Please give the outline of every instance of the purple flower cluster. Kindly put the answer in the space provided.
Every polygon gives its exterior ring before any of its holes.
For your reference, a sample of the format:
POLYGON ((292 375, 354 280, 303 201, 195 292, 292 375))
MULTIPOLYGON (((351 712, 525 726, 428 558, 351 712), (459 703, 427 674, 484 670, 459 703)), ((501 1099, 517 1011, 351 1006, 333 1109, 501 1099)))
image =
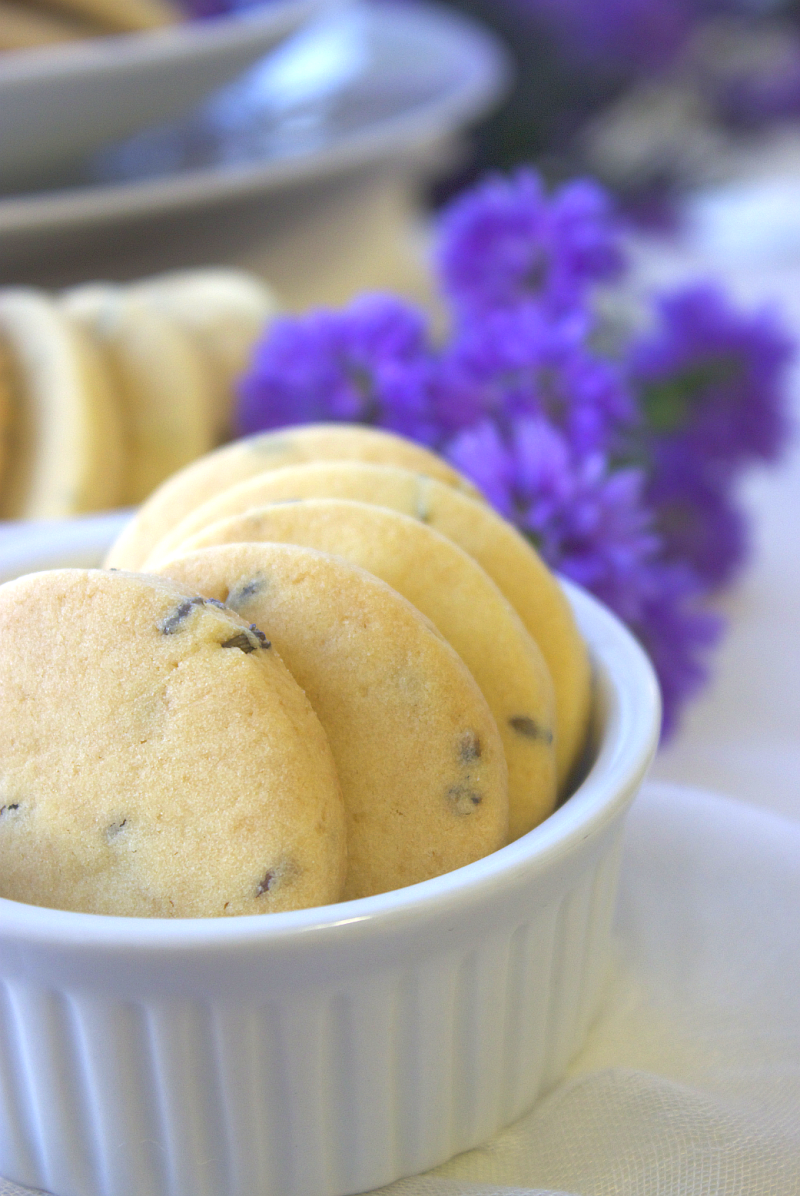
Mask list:
POLYGON ((428 346, 427 320, 419 310, 391 295, 361 296, 345 311, 314 311, 304 318, 280 317, 271 324, 268 337, 256 347, 252 361, 239 386, 238 425, 242 433, 286 425, 322 421, 344 421, 375 424, 424 443, 433 443, 439 438, 432 411, 433 359, 428 346))
POLYGON ((712 590, 731 581, 746 554, 746 528, 734 497, 734 484, 742 468, 755 461, 774 462, 789 432, 784 402, 784 377, 793 349, 773 314, 767 311, 745 316, 734 309, 717 287, 695 285, 661 298, 657 304, 658 321, 653 332, 629 346, 629 373, 644 419, 638 434, 640 448, 650 464, 646 499, 663 540, 665 558, 687 564, 705 586, 712 590))
POLYGON ((548 199, 538 174, 523 167, 510 180, 495 175, 457 198, 441 217, 437 260, 443 290, 457 315, 477 315, 534 301, 541 309, 554 314, 574 310, 585 298, 589 284, 619 274, 623 264, 617 228, 606 192, 591 180, 579 180, 563 186, 548 199))
POLYGON ((737 475, 751 460, 773 460, 786 431, 782 383, 791 348, 771 314, 742 315, 712 286, 693 286, 656 299, 653 331, 630 341, 622 360, 614 361, 593 349, 597 324, 591 288, 620 274, 624 264, 618 227, 605 194, 593 182, 575 182, 547 197, 537 175, 525 169, 508 178, 494 177, 456 200, 441 217, 436 259, 452 322, 446 343, 436 345, 422 312, 391 295, 362 296, 341 312, 321 311, 274 321, 240 384, 239 430, 244 433, 286 424, 323 420, 357 421, 385 427, 437 448, 478 485, 497 509, 521 529, 550 565, 599 596, 625 620, 646 647, 658 671, 665 701, 665 730, 670 730, 682 702, 702 684, 708 652, 720 633, 720 621, 706 610, 707 595, 731 578, 744 558, 746 527, 732 496, 737 475))
POLYGON ((641 501, 643 474, 631 468, 610 472, 606 458, 601 452, 583 453, 574 449, 567 437, 544 418, 524 417, 510 420, 503 435, 495 422, 486 420, 459 434, 448 446, 448 458, 481 488, 493 505, 531 539, 543 556, 576 582, 588 588, 630 622, 640 614, 636 577, 642 562, 653 558, 659 543, 653 531, 651 515, 641 501))
POLYGON ((266 0, 181 0, 181 6, 191 19, 205 19, 212 18, 254 7, 266 0))
POLYGON ((559 317, 547 316, 538 305, 529 301, 515 308, 487 311, 480 319, 471 316, 456 326, 451 340, 441 353, 436 411, 441 429, 456 432, 487 416, 501 425, 510 418, 542 417, 563 432, 578 452, 589 452, 606 447, 618 438, 620 430, 636 420, 636 407, 622 372, 616 364, 592 351, 587 342, 593 324, 586 312, 577 310, 559 317))
POLYGON ((606 0, 602 5, 590 0, 506 0, 513 6, 553 32, 567 54, 581 63, 601 64, 605 70, 646 71, 661 68, 672 61, 685 44, 698 19, 698 5, 690 0, 606 0))
POLYGON ((784 39, 782 53, 772 55, 767 65, 757 59, 751 66, 721 81, 714 97, 717 109, 724 123, 736 130, 745 130, 749 132, 795 118, 800 114, 800 37, 796 28, 791 31, 784 25, 781 31, 784 39))
POLYGON ((767 310, 750 316, 738 313, 718 289, 708 284, 691 286, 660 298, 656 305, 658 322, 655 333, 632 344, 630 351, 630 373, 639 391, 648 424, 671 443, 680 443, 684 451, 716 465, 735 467, 755 459, 773 461, 783 445, 787 430, 782 395, 783 372, 791 354, 791 343, 780 331, 775 316, 767 310))

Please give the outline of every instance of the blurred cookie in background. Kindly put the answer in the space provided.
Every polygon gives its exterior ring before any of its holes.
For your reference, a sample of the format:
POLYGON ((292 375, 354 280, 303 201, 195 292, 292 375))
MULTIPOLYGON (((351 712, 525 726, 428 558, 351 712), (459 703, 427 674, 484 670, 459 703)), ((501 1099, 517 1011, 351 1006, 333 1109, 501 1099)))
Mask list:
POLYGON ((115 506, 119 500, 124 454, 121 418, 111 383, 93 344, 50 297, 40 292, 18 288, 0 292, 0 347, 6 363, 6 393, 10 400, 9 441, 0 499, 0 511, 5 518, 55 518, 115 506))
POLYGON ((268 320, 278 311, 278 302, 273 292, 261 279, 244 271, 220 267, 175 271, 145 279, 129 287, 130 295, 171 322, 187 336, 208 368, 212 429, 216 444, 230 435, 231 404, 236 380, 246 367, 252 349, 268 320))
POLYGON ((211 388, 202 359, 187 336, 158 313, 152 311, 123 288, 93 284, 67 292, 61 301, 65 311, 85 330, 101 357, 115 396, 126 439, 127 459, 120 499, 123 506, 141 502, 163 478, 213 447, 211 416, 211 388))
POLYGON ((16 51, 118 33, 133 32, 168 26, 185 18, 180 9, 164 0, 48 0, 41 4, 25 0, 0 0, 0 51, 16 51))
POLYGON ((107 29, 101 28, 93 22, 77 19, 65 13, 50 11, 12 0, 0 0, 0 51, 14 51, 79 40, 108 33, 107 29))
POLYGON ((91 282, 54 296, 31 288, 0 289, 0 512, 4 518, 53 518, 142 502, 161 481, 230 436, 236 379, 244 367, 252 347, 279 305, 269 287, 253 276, 230 269, 207 269, 154 277, 128 285, 91 282))

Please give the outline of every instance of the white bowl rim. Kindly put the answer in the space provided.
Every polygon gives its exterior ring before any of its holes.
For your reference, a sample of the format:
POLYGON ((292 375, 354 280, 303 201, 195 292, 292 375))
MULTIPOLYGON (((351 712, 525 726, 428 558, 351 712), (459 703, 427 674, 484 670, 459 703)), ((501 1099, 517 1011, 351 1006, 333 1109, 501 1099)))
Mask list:
POLYGON ((475 862, 411 886, 352 901, 294 911, 232 917, 169 919, 115 916, 54 909, 0 898, 0 940, 41 946, 114 948, 152 952, 260 945, 307 937, 313 931, 380 926, 460 904, 465 897, 514 888, 522 878, 547 870, 570 855, 585 841, 600 835, 632 799, 647 770, 659 738, 661 706, 657 680, 645 652, 616 616, 585 591, 561 578, 584 634, 588 622, 593 633, 588 636, 597 680, 607 706, 605 732, 597 756, 585 780, 567 800, 541 824, 517 840, 475 862))

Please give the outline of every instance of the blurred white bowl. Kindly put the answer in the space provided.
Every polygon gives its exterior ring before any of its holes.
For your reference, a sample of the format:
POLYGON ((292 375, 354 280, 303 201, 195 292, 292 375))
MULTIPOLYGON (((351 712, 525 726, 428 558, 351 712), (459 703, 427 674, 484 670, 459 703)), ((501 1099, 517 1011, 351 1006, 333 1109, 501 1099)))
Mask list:
POLYGON ((225 84, 307 20, 332 6, 332 0, 268 0, 253 9, 151 31, 96 38, 56 46, 0 53, 0 185, 4 191, 36 184, 89 151, 151 125, 183 115, 211 91, 225 84))
MULTIPOLYGON (((447 167, 451 157, 443 145, 496 102, 510 76, 507 55, 492 34, 450 9, 405 1, 401 3, 355 4, 326 20, 313 23, 182 121, 141 134, 101 154, 67 187, 23 195, 0 196, 0 274, 6 281, 60 285, 93 277, 129 278, 169 268, 214 262, 248 266, 256 258, 267 264, 287 241, 302 248, 310 227, 320 230, 335 210, 360 204, 360 195, 388 173, 408 181, 447 167)), ((309 260, 294 261, 295 276, 316 263, 323 247, 316 243, 309 260)), ((357 236, 344 246, 342 257, 359 257, 365 249, 357 236)), ((343 229, 334 221, 330 240, 341 242, 343 229)), ((356 226, 365 222, 360 212, 355 212, 356 226)))
MULTIPOLYGON (((567 587, 596 668, 595 761, 578 790, 540 827, 483 860, 416 886, 344 904, 282 914, 213 920, 153 920, 77 914, 0 900, 0 1174, 31 1187, 83 1196, 335 1196, 364 1191, 428 1168, 480 1143, 522 1115, 560 1077, 585 1037, 605 977, 624 817, 655 751, 659 721, 658 689, 645 655, 620 623, 593 599, 567 587)), ((108 517, 58 525, 42 531, 28 564, 86 562, 92 539, 98 560, 120 520, 108 517)), ((0 572, 7 576, 26 564, 20 551, 9 561, 0 544, 0 572)))

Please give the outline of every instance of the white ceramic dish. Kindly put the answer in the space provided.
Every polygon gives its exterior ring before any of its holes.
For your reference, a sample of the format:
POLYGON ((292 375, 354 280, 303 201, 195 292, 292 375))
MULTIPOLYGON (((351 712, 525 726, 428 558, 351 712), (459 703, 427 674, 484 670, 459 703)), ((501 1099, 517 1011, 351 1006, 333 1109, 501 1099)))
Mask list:
POLYGON ((93 39, 55 46, 0 54, 0 185, 4 191, 39 181, 93 149, 144 128, 185 114, 207 94, 229 81, 310 18, 331 7, 331 0, 269 0, 255 8, 202 21, 190 22, 160 30, 93 39))
MULTIPOLYGON (((330 907, 260 917, 168 921, 75 914, 0 900, 0 1175, 65 1196, 334 1196, 370 1189, 423 1170, 482 1142, 524 1113, 561 1075, 586 1034, 606 972, 623 819, 655 751, 659 717, 657 685, 644 654, 619 622, 595 601, 570 586, 569 594, 596 665, 596 758, 583 784, 545 823, 516 842, 473 865, 406 889, 330 907)), ((29 564, 86 562, 91 546, 97 560, 120 522, 117 516, 82 520, 43 530, 27 561, 0 543, 0 569, 5 577, 29 564)))
POLYGON ((237 228, 252 242, 261 230, 286 221, 291 212, 315 206, 318 194, 361 172, 375 173, 387 165, 421 158, 495 102, 509 77, 506 55, 492 36, 457 14, 427 4, 358 5, 298 36, 241 80, 227 88, 186 121, 122 144, 97 162, 81 182, 56 190, 0 197, 0 277, 24 282, 56 261, 71 258, 76 272, 105 254, 110 263, 132 241, 154 244, 163 266, 206 260, 223 222, 234 244, 237 228))

